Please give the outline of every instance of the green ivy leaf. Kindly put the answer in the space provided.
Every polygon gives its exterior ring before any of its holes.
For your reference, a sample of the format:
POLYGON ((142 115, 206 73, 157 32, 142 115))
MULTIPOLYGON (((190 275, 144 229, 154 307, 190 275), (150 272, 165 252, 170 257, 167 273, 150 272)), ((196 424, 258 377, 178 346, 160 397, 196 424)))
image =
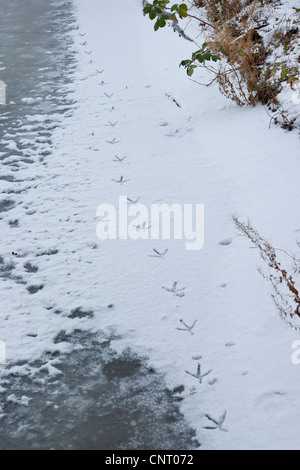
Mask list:
POLYGON ((209 51, 205 53, 204 52, 203 57, 205 61, 210 61, 212 56, 211 52, 210 53, 209 51))
POLYGON ((154 26, 154 30, 157 31, 158 31, 159 27, 160 29, 159 19, 158 19, 155 24, 154 26))
POLYGON ((188 59, 189 60, 183 60, 180 64, 180 66, 186 66, 192 62, 188 59))
POLYGON ((144 11, 144 15, 146 15, 150 13, 152 9, 152 7, 150 6, 146 6, 143 11, 144 11))
POLYGON ((179 22, 175 13, 172 14, 172 19, 175 24, 179 24, 177 23, 179 22))

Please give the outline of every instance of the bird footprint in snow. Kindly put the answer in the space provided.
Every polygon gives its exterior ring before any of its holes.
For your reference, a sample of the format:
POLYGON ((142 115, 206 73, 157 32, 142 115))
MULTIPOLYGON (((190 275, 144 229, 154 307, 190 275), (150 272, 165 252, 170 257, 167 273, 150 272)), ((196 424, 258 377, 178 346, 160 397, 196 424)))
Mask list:
POLYGON ((136 230, 140 231, 144 231, 145 232, 149 230, 153 226, 148 226, 146 222, 144 222, 141 224, 135 225, 136 230))
POLYGON ((128 156, 123 156, 125 157, 121 158, 116 155, 115 156, 113 160, 115 162, 120 162, 120 163, 124 161, 127 157, 128 156))
POLYGON ((106 127, 115 127, 118 123, 118 121, 113 123, 109 121, 108 124, 105 124, 106 127))
POLYGON ((228 432, 223 426, 224 423, 226 419, 227 413, 227 411, 225 411, 223 415, 217 420, 213 418, 208 414, 205 415, 205 417, 215 425, 211 426, 207 426, 203 428, 205 429, 210 430, 216 430, 218 429, 224 432, 228 432))
POLYGON ((124 180, 124 178, 122 175, 119 180, 112 179, 112 181, 117 183, 121 185, 122 185, 127 182, 131 180, 129 179, 124 180))
POLYGON ((210 370, 203 374, 202 375, 201 369, 201 365, 199 362, 197 368, 197 372, 198 373, 194 374, 188 371, 185 371, 185 372, 193 377, 198 380, 201 385, 203 382, 203 378, 204 378, 210 374, 213 370, 213 369, 210 370))
POLYGON ((165 287, 163 287, 164 291, 165 289, 166 291, 174 294, 174 296, 180 297, 184 297, 185 295, 184 291, 187 289, 185 288, 178 289, 177 287, 178 283, 176 282, 174 282, 173 287, 169 288, 165 287))
POLYGON ((119 143, 122 141, 118 141, 115 137, 112 141, 107 141, 106 139, 106 142, 112 145, 114 145, 119 143))
POLYGON ((154 249, 153 248, 154 255, 150 255, 150 257, 162 259, 164 260, 165 259, 165 255, 167 254, 169 250, 167 249, 163 252, 159 252, 158 250, 154 249))
POLYGON ((194 328, 197 322, 197 320, 195 320, 193 324, 190 326, 188 326, 181 318, 180 322, 184 325, 185 328, 176 328, 177 330, 182 331, 186 331, 190 333, 192 335, 194 335, 194 332, 192 331, 194 328))
POLYGON ((127 197, 127 201, 131 204, 134 205, 138 204, 139 200, 140 202, 140 197, 139 197, 135 200, 133 200, 127 197))

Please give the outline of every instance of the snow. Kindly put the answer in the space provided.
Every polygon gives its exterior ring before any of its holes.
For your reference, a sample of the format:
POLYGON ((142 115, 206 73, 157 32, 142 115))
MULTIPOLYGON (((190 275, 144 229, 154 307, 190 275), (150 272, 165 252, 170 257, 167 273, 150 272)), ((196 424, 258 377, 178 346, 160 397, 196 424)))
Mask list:
POLYGON ((30 399, 28 397, 24 396, 22 396, 19 400, 15 395, 11 395, 6 399, 10 402, 14 404, 21 405, 28 407, 30 402, 30 399))
MULTIPOLYGON (((248 219, 279 248, 292 249, 300 226, 297 220, 299 204, 299 135, 269 126, 269 118, 263 107, 239 108, 219 94, 217 86, 201 87, 188 80, 178 64, 193 51, 193 44, 180 38, 169 29, 154 33, 152 24, 142 16, 140 0, 107 2, 104 9, 98 0, 74 0, 79 29, 72 33, 79 59, 74 81, 66 86, 75 101, 70 112, 53 131, 51 156, 46 158, 47 165, 38 165, 38 155, 49 146, 41 140, 29 155, 37 162, 11 172, 5 167, 5 175, 22 179, 20 186, 27 192, 7 196, 13 184, 9 179, 0 182, 3 188, 2 200, 12 201, 13 207, 0 221, 3 244, 0 254, 12 276, 1 284, 2 312, 1 340, 6 342, 8 363, 37 360, 45 351, 68 351, 67 343, 54 344, 54 339, 61 330, 115 331, 122 336, 111 343, 118 352, 130 347, 138 353, 149 357, 150 365, 164 374, 169 387, 184 385, 182 411, 191 426, 195 428, 203 449, 299 449, 300 416, 299 395, 300 379, 299 368, 292 363, 292 344, 300 336, 281 321, 268 292, 268 287, 257 272, 258 254, 245 239, 238 237, 231 219, 232 213, 248 219), (205 247, 200 251, 185 251, 185 240, 103 240, 96 238, 97 208, 102 203, 117 204, 121 195, 149 206, 156 202, 205 205, 205 247), (166 254, 163 260, 151 257, 154 249, 166 254), (122 186, 115 183, 122 176, 129 181, 122 186), (21 223, 12 229, 10 224, 17 220, 21 223), (20 277, 22 282, 15 284, 14 277, 20 277), (19 253, 11 259, 10 251, 19 253)), ((47 123, 47 118, 36 114, 23 123, 29 132, 34 132, 36 122, 47 123)), ((58 373, 54 361, 47 362, 46 371, 54 376, 58 373)), ((30 405, 26 396, 19 399, 12 395, 11 402, 30 405)), ((18 144, 8 138, 6 147, 16 151, 18 144)), ((17 366, 19 375, 31 369, 27 364, 17 366)))

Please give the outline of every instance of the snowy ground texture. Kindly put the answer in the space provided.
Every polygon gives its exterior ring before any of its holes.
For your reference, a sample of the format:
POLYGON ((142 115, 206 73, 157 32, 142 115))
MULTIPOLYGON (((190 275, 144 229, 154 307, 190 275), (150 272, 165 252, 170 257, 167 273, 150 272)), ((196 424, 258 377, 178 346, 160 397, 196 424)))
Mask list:
MULTIPOLYGON (((74 101, 72 108, 52 134, 53 151, 45 166, 34 162, 17 170, 35 181, 19 183, 26 192, 10 195, 10 174, 1 182, 3 211, 0 223, 2 236, 1 262, 6 275, 1 287, 1 339, 7 343, 8 364, 14 363, 14 374, 28 375, 32 364, 47 352, 49 359, 42 367, 46 377, 56 378, 61 372, 57 354, 69 354, 71 343, 57 340, 59 332, 71 333, 75 329, 118 333, 119 337, 110 344, 119 352, 131 347, 139 354, 148 356, 152 367, 165 375, 169 389, 183 385, 181 409, 204 449, 299 449, 300 417, 300 368, 291 363, 292 343, 300 337, 281 321, 268 294, 268 287, 257 272, 258 254, 246 240, 238 237, 231 220, 234 213, 248 219, 277 246, 286 249, 293 247, 300 225, 297 217, 299 205, 299 135, 269 128, 269 117, 263 108, 239 108, 221 96, 216 86, 203 88, 189 81, 176 64, 193 52, 193 44, 180 38, 169 29, 154 34, 152 24, 141 14, 141 0, 117 0, 104 4, 98 0, 74 0, 76 20, 80 28, 71 33, 78 55, 78 67, 66 89, 74 101), (183 241, 99 241, 96 235, 96 207, 103 203, 117 204, 118 196, 127 196, 148 205, 155 202, 205 204, 205 248, 198 252, 186 252, 183 241), (186 288, 184 297, 177 297, 161 288, 172 286, 176 280, 179 288, 186 288), (154 249, 169 250, 164 260, 149 257, 154 249), (192 332, 182 331, 181 319, 189 326, 197 320, 192 332), (114 182, 122 176, 130 181, 121 186, 114 182), (198 377, 199 368, 201 375, 213 369, 204 379, 198 377)), ((27 398, 9 395, 10 403, 21 400, 23 406, 30 405, 27 398)), ((12 369, 3 368, 1 392, 5 393, 5 377, 12 369)), ((8 138, 8 145, 18 145, 8 138)))

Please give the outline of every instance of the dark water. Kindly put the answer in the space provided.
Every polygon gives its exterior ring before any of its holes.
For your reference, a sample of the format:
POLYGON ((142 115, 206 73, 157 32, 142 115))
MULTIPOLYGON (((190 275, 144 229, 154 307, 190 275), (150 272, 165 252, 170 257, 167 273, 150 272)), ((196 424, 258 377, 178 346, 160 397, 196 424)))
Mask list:
MULTIPOLYGON (((77 330, 68 336, 63 330, 52 340, 58 345, 65 343, 72 348, 70 353, 46 353, 37 361, 29 363, 8 364, 0 381, 2 387, 0 397, 0 449, 189 449, 197 447, 193 430, 189 428, 179 410, 182 388, 172 391, 167 389, 163 377, 147 366, 147 359, 139 357, 129 350, 119 355, 109 346, 113 337, 77 330), (55 373, 47 368, 47 363, 56 359, 55 373), (16 371, 15 365, 22 367, 22 373, 16 371)), ((0 79, 7 83, 7 106, 0 106, 0 218, 14 230, 22 221, 13 218, 13 210, 17 203, 15 195, 24 190, 18 185, 25 173, 38 165, 48 165, 51 160, 53 129, 59 125, 61 119, 67 119, 71 108, 77 101, 65 91, 65 86, 73 80, 73 72, 76 67, 76 57, 69 32, 76 29, 71 1, 47 0, 0 0, 0 79), (9 191, 4 192, 1 185, 7 182, 12 183, 9 191)), ((13 275, 13 269, 5 264, 4 259, 0 255, 0 282, 12 281, 17 284, 23 284, 22 278, 13 275)), ((0 308, 0 321, 6 315, 0 308)), ((32 184, 38 184, 32 175, 32 184)), ((28 272, 34 268, 28 263, 28 272)))

